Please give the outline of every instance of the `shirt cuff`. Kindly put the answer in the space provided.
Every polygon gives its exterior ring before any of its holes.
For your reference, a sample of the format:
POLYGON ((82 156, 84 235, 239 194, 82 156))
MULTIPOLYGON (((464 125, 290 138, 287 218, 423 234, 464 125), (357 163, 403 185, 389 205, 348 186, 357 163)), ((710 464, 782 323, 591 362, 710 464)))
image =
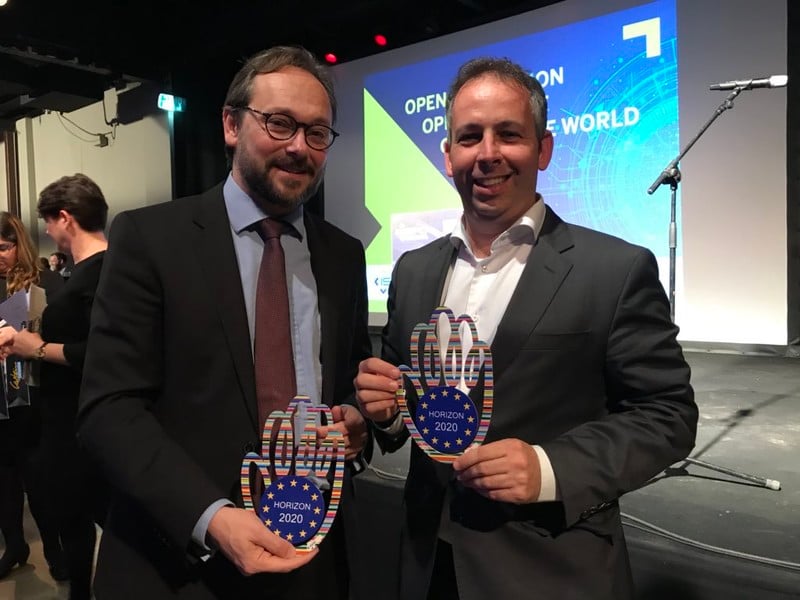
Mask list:
POLYGON ((553 501, 557 500, 557 490, 555 474, 549 459, 545 451, 537 444, 532 446, 538 457, 540 466, 540 476, 541 482, 539 495, 536 501, 541 502, 553 501))
POLYGON ((382 422, 380 423, 373 421, 372 422, 377 429, 390 436, 395 436, 401 432, 404 426, 402 415, 399 411, 390 421, 382 422))
POLYGON ((212 551, 212 548, 208 546, 206 538, 208 528, 213 517, 222 507, 235 505, 229 500, 224 498, 216 501, 209 506, 201 515, 192 531, 192 541, 209 555, 212 551))

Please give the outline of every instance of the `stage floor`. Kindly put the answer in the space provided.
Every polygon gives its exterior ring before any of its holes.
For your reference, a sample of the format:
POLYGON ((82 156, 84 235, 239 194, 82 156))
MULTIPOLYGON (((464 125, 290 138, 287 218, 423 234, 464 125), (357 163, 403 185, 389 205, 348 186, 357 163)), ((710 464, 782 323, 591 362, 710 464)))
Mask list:
MULTIPOLYGON (((696 447, 690 456, 714 465, 760 478, 780 481, 779 492, 696 464, 678 463, 641 488, 620 499, 636 583, 641 598, 680 598, 688 600, 800 598, 800 359, 686 351, 700 413, 696 447)), ((394 535, 399 516, 402 481, 407 469, 408 447, 394 454, 374 457, 370 471, 359 477, 360 497, 366 519, 374 519, 388 535, 394 535)), ((385 537, 370 542, 366 559, 383 571, 380 564, 396 565, 396 541, 385 537)))

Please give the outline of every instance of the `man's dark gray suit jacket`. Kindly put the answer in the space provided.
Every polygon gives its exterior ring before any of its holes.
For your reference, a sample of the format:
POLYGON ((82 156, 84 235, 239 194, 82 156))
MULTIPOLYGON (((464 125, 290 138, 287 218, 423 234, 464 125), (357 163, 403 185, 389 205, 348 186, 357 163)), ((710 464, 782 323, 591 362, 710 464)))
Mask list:
MULTIPOLYGON (((693 446, 698 415, 690 382, 690 370, 676 340, 677 329, 670 320, 668 302, 658 278, 656 261, 648 250, 591 230, 567 224, 548 208, 543 227, 491 344, 494 366, 494 411, 486 442, 514 437, 542 447, 550 459, 557 481, 558 501, 518 505, 491 501, 455 483, 451 466, 432 461, 413 444, 405 493, 405 516, 401 554, 401 597, 405 600, 424 599, 431 572, 446 487, 450 486, 450 531, 461 600, 536 598, 618 600, 632 595, 630 572, 617 499, 624 493, 636 489, 667 466, 686 456, 693 446)), ((396 265, 389 293, 389 315, 383 338, 383 357, 391 363, 410 365, 409 338, 416 323, 427 322, 433 309, 437 307, 456 252, 448 237, 403 255, 396 265)), ((377 432, 377 440, 386 452, 401 446, 408 435, 406 431, 393 438, 377 432)))

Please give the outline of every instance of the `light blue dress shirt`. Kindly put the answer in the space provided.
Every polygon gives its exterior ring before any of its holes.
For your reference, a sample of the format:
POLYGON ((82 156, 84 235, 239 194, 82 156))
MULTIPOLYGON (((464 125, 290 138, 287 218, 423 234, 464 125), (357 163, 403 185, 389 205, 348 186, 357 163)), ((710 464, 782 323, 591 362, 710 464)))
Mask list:
MULTIPOLYGON (((291 226, 291 231, 281 236, 280 241, 284 251, 290 314, 292 343, 298 395, 307 395, 315 406, 321 404, 321 389, 322 375, 320 359, 320 335, 321 329, 316 284, 311 267, 302 206, 282 219, 291 226)), ((264 244, 254 225, 268 216, 245 194, 229 174, 223 188, 223 193, 241 280, 251 342, 251 356, 255 335, 255 310, 257 281, 264 244)), ((207 529, 211 519, 220 507, 233 505, 228 499, 219 499, 206 509, 193 530, 193 541, 206 548, 205 540, 207 529)))
MULTIPOLYGON (((315 406, 321 404, 320 323, 316 283, 311 268, 310 255, 303 218, 303 208, 299 208, 282 219, 292 226, 292 231, 281 236, 281 244, 284 251, 290 312, 292 343, 298 395, 307 395, 315 406)), ((255 335, 255 310, 257 281, 264 244, 254 226, 267 216, 239 187, 230 175, 224 186, 224 196, 240 273, 252 347, 255 335)))

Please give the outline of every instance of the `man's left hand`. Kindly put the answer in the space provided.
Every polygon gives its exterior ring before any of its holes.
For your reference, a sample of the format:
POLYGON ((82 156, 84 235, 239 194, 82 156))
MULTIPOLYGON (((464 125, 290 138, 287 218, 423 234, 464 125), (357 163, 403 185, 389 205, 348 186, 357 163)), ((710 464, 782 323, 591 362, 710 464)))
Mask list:
POLYGON ((353 460, 364 448, 367 442, 368 436, 366 422, 358 409, 350 405, 345 404, 332 407, 333 421, 332 425, 321 427, 318 428, 318 437, 323 440, 328 431, 335 430, 340 431, 344 437, 345 445, 345 456, 346 460, 353 460))
POLYGON ((538 457, 532 446, 519 439, 511 438, 489 443, 470 449, 457 459, 453 464, 459 482, 492 500, 520 504, 530 503, 538 500, 541 487, 541 472, 538 457))

